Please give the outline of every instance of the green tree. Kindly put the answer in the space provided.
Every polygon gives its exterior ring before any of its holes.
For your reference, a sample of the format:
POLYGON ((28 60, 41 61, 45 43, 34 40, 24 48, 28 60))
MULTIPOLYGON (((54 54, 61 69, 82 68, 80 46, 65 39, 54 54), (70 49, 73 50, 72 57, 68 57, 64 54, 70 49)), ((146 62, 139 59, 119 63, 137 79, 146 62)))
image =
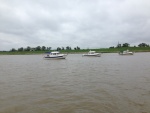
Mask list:
POLYGON ((50 52, 51 48, 52 47, 47 47, 47 51, 48 49, 50 52))
POLYGON ((26 51, 30 51, 31 49, 31 47, 27 46, 26 51))
POLYGON ((40 51, 41 49, 40 45, 39 47, 38 45, 35 49, 36 51, 40 51))
POLYGON ((62 49, 59 47, 57 47, 57 51, 60 51, 62 49))
POLYGON ((117 46, 116 47, 116 48, 120 48, 122 45, 118 42, 117 46))
POLYGON ((46 50, 46 47, 44 46, 43 45, 41 49, 44 51, 46 50))
POLYGON ((64 50, 64 47, 62 47, 62 50, 64 50))
POLYGON ((66 49, 67 50, 71 50, 71 47, 67 46, 66 49))
POLYGON ((15 51, 17 50, 14 48, 13 47, 10 51, 14 52, 15 51))
POLYGON ((22 46, 21 48, 18 48, 18 51, 23 51, 24 50, 22 46))
POLYGON ((142 47, 149 47, 149 45, 145 43, 141 43, 137 46, 142 47))
POLYGON ((80 47, 77 46, 77 50, 80 50, 80 47))
POLYGON ((66 50, 69 50, 70 47, 68 46, 67 45, 66 50))
POLYGON ((127 43, 125 43, 121 46, 124 47, 129 47, 131 45, 127 43))

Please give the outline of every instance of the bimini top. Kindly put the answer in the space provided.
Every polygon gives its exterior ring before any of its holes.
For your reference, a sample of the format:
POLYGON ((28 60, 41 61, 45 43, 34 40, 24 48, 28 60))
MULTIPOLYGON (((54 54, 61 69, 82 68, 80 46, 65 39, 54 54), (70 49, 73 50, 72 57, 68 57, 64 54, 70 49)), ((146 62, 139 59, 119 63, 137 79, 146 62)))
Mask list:
POLYGON ((95 53, 95 51, 89 51, 89 53, 95 53))
POLYGON ((57 51, 52 51, 54 52, 46 52, 44 53, 51 54, 55 54, 53 53, 58 54, 61 52, 57 51))
POLYGON ((58 54, 61 52, 57 51, 54 51, 50 53, 55 54, 53 53, 58 54))

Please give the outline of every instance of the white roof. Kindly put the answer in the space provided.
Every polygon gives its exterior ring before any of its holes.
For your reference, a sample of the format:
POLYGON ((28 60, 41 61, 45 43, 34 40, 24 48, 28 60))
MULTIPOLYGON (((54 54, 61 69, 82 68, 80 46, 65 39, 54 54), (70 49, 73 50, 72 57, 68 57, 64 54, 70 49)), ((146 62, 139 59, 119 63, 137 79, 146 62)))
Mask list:
POLYGON ((95 53, 95 51, 89 51, 89 53, 95 53))
POLYGON ((52 51, 54 52, 50 52, 53 53, 60 53, 57 51, 52 51))

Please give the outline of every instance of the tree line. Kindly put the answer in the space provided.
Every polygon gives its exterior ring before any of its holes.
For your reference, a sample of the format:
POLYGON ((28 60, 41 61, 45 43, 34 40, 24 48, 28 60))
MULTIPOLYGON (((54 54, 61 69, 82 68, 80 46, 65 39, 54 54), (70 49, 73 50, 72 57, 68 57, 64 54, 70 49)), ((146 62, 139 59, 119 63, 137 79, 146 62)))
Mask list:
MULTIPOLYGON (((52 47, 48 47, 42 46, 32 47, 28 46, 25 48, 21 47, 17 49, 13 48, 9 51, 21 51, 19 52, 24 51, 48 51, 52 50, 52 47)), ((57 49, 57 51, 64 50, 71 50, 73 49, 69 46, 65 47, 57 47, 56 51, 57 49)), ((74 50, 80 50, 80 47, 76 46, 78 47, 74 47, 74 50)))
MULTIPOLYGON (((9 51, 48 51, 52 50, 52 47, 41 46, 33 47, 28 46, 25 48, 21 47, 17 49, 13 48, 9 51)), ((57 51, 64 50, 80 50, 80 46, 79 48, 78 46, 73 48, 73 49, 69 46, 65 47, 57 47, 56 51, 57 49, 57 51)), ((108 48, 117 48, 126 47, 130 47, 130 44, 128 43, 124 43, 122 44, 118 43, 116 47, 113 46, 108 48)), ((141 43, 137 46, 140 47, 150 47, 150 45, 145 43, 141 43)), ((134 47, 136 47, 135 45, 134 47)))
MULTIPOLYGON (((57 51, 62 50, 71 50, 73 49, 69 46, 67 46, 66 49, 64 47, 60 48, 62 47, 57 47, 57 51)), ((80 47, 76 46, 78 47, 74 47, 74 50, 80 50, 80 47)))
MULTIPOLYGON (((126 47, 130 47, 130 44, 128 43, 124 43, 122 44, 118 43, 116 47, 117 48, 126 47)), ((141 43, 137 46, 140 47, 150 47, 150 45, 145 43, 141 43)), ((109 47, 111 48, 115 48, 114 45, 113 47, 109 47)), ((134 47, 136 47, 135 45, 134 47)))

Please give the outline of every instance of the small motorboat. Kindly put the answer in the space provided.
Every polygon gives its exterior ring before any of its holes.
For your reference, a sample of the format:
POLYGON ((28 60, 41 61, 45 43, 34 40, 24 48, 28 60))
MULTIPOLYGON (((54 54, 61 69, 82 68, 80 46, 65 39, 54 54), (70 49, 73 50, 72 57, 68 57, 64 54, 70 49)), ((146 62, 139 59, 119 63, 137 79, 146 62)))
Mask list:
POLYGON ((52 51, 54 52, 49 52, 46 54, 47 55, 43 57, 46 59, 65 59, 67 55, 68 54, 61 54, 61 53, 57 51, 52 51))
POLYGON ((119 55, 133 55, 134 53, 128 50, 124 51, 119 52, 119 55))
POLYGON ((90 51, 86 54, 81 55, 84 56, 91 56, 100 57, 102 55, 99 53, 94 52, 96 51, 90 51))

